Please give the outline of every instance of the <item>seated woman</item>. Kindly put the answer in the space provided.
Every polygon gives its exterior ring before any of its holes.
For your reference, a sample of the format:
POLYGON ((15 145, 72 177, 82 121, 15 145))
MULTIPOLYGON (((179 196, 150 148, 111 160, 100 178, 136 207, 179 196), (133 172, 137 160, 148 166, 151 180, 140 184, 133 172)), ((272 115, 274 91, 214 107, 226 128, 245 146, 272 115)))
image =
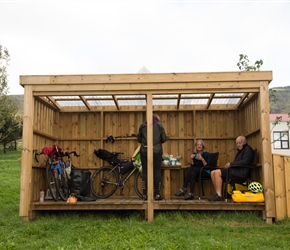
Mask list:
MULTIPOLYGON (((185 196, 184 197, 185 200, 193 200, 194 198, 194 194, 195 182, 196 178, 198 178, 200 171, 203 166, 206 166, 209 160, 209 156, 210 156, 208 152, 204 151, 205 147, 204 142, 201 140, 197 140, 196 145, 195 143, 196 148, 195 152, 191 154, 192 163, 190 167, 187 170, 185 174, 184 183, 183 185, 175 195, 180 196, 185 195, 186 191, 187 193, 187 187, 189 183, 190 185, 190 193, 189 193, 185 196)), ((202 173, 202 177, 209 177, 210 175, 209 171, 203 169, 202 173)))

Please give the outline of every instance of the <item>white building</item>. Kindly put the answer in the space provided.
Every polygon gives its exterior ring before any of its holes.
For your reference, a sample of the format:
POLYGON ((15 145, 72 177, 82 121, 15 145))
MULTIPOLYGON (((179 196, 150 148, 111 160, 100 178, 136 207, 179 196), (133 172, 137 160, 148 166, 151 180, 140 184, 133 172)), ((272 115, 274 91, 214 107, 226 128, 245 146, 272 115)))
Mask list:
POLYGON ((270 114, 271 137, 272 149, 272 153, 278 154, 289 155, 290 155, 289 140, 289 127, 287 123, 287 122, 290 123, 290 117, 286 114, 270 114), (275 125, 273 124, 278 117, 280 119, 279 123, 275 125))

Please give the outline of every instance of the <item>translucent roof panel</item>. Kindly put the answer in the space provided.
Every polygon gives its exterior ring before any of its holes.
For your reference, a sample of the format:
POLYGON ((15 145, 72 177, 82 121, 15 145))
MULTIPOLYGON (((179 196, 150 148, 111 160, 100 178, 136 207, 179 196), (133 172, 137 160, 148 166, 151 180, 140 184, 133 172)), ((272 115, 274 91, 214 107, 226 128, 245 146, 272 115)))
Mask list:
POLYGON ((156 99, 161 98, 178 98, 178 95, 176 94, 165 94, 161 95, 153 95, 152 94, 153 98, 158 98, 156 99))
POLYGON ((144 99, 147 97, 144 95, 116 95, 115 97, 118 99, 144 99))
POLYGON ((238 98, 214 98, 211 103, 214 104, 236 104, 238 103, 240 99, 238 98))
POLYGON ((238 96, 239 97, 243 96, 243 93, 219 93, 215 94, 215 97, 227 97, 234 96, 232 97, 238 96))
POLYGON ((157 100, 153 100, 153 105, 177 105, 177 99, 162 99, 164 100, 159 99, 157 100))
MULTIPOLYGON (((222 93, 184 93, 156 94, 152 94, 152 99, 153 105, 166 106, 187 105, 204 106, 210 109, 212 105, 219 105, 221 109, 223 104, 225 106, 228 105, 238 105, 242 101, 250 97, 252 93, 248 93, 247 98, 245 98, 245 93, 222 93)), ((65 107, 80 106, 103 107, 114 107, 118 108, 122 107, 147 106, 146 95, 144 94, 123 94, 118 94, 116 95, 94 95, 80 96, 76 95, 70 96, 49 96, 42 98, 49 102, 52 101, 59 105, 59 107, 65 107)))
POLYGON ((75 106, 85 106, 83 102, 81 101, 57 101, 58 104, 63 107, 66 106, 72 106, 70 107, 75 106))
POLYGON ((51 98, 56 99, 80 99, 80 97, 78 96, 54 96, 51 98))
POLYGON ((144 100, 119 100, 118 102, 120 106, 144 106, 146 105, 146 101, 144 100))
POLYGON ((208 100, 209 99, 181 99, 180 104, 183 105, 203 105, 207 104, 208 100))
POLYGON ((94 96, 84 96, 85 99, 112 99, 112 96, 110 95, 98 95, 94 96))
POLYGON ((181 94, 181 98, 185 98, 189 97, 190 98, 197 98, 206 97, 210 97, 211 94, 181 94))
POLYGON ((115 102, 112 100, 88 100, 89 105, 94 106, 115 106, 115 102))

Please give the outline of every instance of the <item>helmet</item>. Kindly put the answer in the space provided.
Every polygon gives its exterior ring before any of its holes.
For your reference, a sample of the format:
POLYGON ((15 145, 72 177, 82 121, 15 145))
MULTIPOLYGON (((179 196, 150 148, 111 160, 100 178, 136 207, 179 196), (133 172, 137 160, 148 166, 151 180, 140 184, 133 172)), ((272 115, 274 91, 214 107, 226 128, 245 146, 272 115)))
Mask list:
POLYGON ((258 182, 251 182, 248 187, 248 191, 249 190, 255 193, 259 192, 263 192, 263 188, 261 184, 258 182))

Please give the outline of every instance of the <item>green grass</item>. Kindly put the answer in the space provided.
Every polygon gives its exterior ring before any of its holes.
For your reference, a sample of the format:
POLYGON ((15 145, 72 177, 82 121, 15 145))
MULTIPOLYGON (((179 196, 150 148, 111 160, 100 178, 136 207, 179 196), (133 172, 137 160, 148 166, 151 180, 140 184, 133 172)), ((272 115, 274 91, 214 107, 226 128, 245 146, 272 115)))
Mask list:
POLYGON ((5 156, 2 151, 0 155, 0 249, 23 249, 27 250, 34 249, 98 249, 165 249, 254 249, 289 249, 290 239, 290 220, 286 219, 269 225, 263 220, 258 212, 194 211, 159 211, 155 212, 155 218, 153 223, 149 223, 144 219, 143 214, 137 211, 94 211, 82 211, 78 212, 72 211, 53 211, 39 213, 35 220, 29 222, 19 216, 20 164, 17 160, 20 156, 20 152, 9 151, 5 156))

